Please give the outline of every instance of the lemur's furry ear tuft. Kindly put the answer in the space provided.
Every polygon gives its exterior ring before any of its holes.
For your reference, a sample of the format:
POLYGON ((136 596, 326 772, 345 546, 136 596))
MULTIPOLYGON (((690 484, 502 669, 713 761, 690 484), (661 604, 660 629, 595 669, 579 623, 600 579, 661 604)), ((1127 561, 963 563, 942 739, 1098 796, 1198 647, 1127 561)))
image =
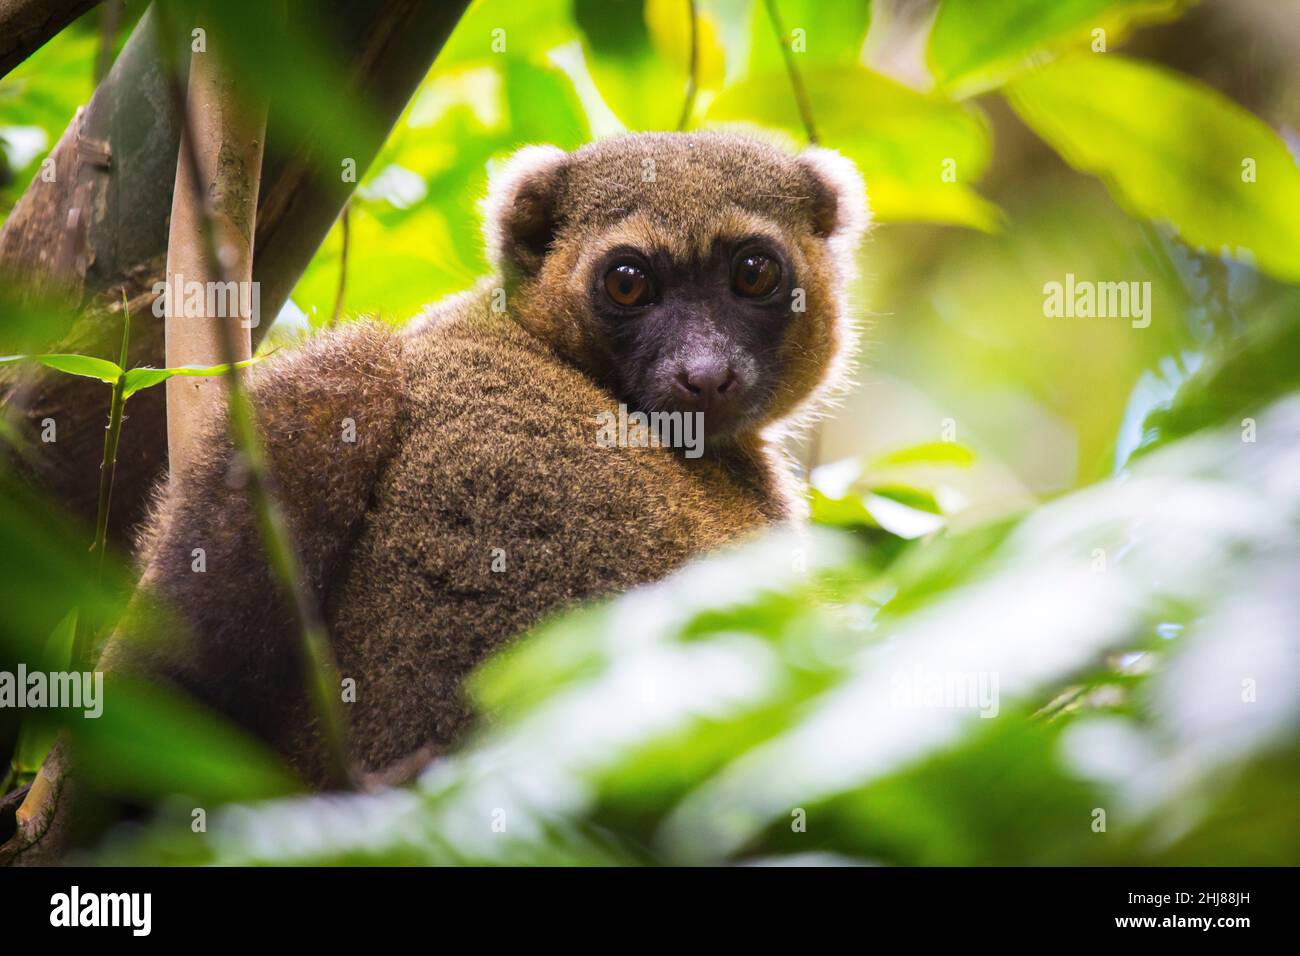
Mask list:
POLYGON ((539 270, 557 227, 557 203, 567 166, 568 154, 554 146, 535 145, 524 147, 515 153, 492 175, 488 193, 483 205, 485 235, 490 258, 496 268, 531 275, 539 270))
POLYGON ((808 175, 810 183, 811 212, 814 232, 822 237, 856 243, 869 224, 871 218, 864 182, 855 164, 837 151, 819 147, 808 147, 797 156, 799 162, 808 175))

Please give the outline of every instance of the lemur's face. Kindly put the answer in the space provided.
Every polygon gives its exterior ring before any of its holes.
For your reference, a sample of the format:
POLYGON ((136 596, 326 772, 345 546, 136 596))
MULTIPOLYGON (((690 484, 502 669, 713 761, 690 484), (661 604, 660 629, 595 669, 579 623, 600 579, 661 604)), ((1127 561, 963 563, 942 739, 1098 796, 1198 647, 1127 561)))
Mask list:
POLYGON ((838 375, 849 334, 844 290, 865 216, 861 179, 845 159, 819 149, 793 155, 768 144, 728 134, 634 134, 592 144, 573 153, 533 146, 517 155, 488 198, 489 241, 515 295, 511 314, 636 411, 701 413, 706 441, 727 441, 793 414, 838 375))
POLYGON ((790 324, 801 319, 802 294, 790 252, 777 237, 761 234, 718 235, 703 249, 669 249, 619 243, 598 257, 589 269, 587 293, 593 315, 601 327, 609 356, 609 384, 620 401, 637 410, 700 413, 706 440, 726 439, 763 419, 783 374, 786 357, 782 346, 790 324))

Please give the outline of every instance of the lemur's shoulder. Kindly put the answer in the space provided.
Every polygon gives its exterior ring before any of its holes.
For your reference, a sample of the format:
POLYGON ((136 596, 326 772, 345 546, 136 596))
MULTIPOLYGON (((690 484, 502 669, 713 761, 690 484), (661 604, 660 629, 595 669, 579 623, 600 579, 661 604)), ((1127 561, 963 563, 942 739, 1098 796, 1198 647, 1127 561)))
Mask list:
MULTIPOLYGON (((368 321, 351 324, 336 332, 315 336, 250 370, 247 381, 272 478, 294 530, 307 537, 299 543, 309 564, 326 563, 340 533, 355 520, 382 461, 394 451, 393 439, 403 398, 403 339, 384 324, 368 321)), ((240 463, 233 459, 224 406, 212 408, 195 455, 159 486, 151 515, 139 536, 141 562, 152 561, 163 531, 177 522, 196 520, 204 510, 218 512, 241 505, 245 497, 240 463)))

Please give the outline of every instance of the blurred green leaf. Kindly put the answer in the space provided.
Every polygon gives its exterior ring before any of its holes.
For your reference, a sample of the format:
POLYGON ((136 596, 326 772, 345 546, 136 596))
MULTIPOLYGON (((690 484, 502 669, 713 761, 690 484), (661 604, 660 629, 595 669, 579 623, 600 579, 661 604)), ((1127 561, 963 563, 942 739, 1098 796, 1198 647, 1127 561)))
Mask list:
MULTIPOLYGON (((603 99, 629 130, 669 130, 677 128, 686 97, 690 58, 690 5, 684 0, 574 0, 574 18, 586 41, 587 68, 603 99)), ((698 90, 706 92, 717 88, 723 80, 725 54, 709 12, 697 9, 698 90)))
POLYGON ((0 277, 0 354, 39 353, 56 348, 73 327, 79 316, 78 304, 67 297, 43 295, 19 274, 6 270, 0 277))
POLYGON ((923 536, 941 528, 945 524, 933 496, 918 490, 899 487, 879 487, 864 493, 854 493, 832 499, 816 489, 812 489, 812 519, 819 524, 841 527, 867 526, 880 528, 900 538, 909 540, 923 536))
POLYGON ((1005 0, 992 4, 978 0, 945 0, 939 6, 929 43, 929 61, 932 75, 939 87, 956 88, 965 96, 994 86, 1030 67, 1031 59, 1067 46, 1093 43, 1093 31, 1102 30, 1107 50, 1120 40, 1125 29, 1138 23, 1175 16, 1187 3, 1183 0, 1005 0))
POLYGON ((573 0, 532 0, 526 4, 513 0, 475 0, 461 19, 435 62, 434 69, 442 73, 453 68, 499 61, 504 58, 515 60, 537 60, 554 47, 577 39, 578 31, 572 20, 573 0))
MULTIPOLYGON (((37 772, 57 737, 60 725, 56 715, 44 710, 31 710, 23 713, 19 728, 18 744, 13 761, 15 769, 22 775, 33 775, 37 772)), ((56 626, 46 643, 41 658, 33 662, 23 662, 33 664, 38 668, 44 665, 56 670, 66 670, 70 667, 78 617, 78 612, 74 607, 56 626)))
POLYGON ((143 684, 116 672, 104 675, 102 715, 89 719, 74 711, 69 718, 78 761, 100 792, 144 797, 177 794, 215 802, 283 796, 301 787, 268 748, 236 731, 226 721, 207 713, 174 692, 143 684))
MULTIPOLYGON (((808 69, 802 73, 823 145, 837 149, 856 162, 866 181, 869 202, 875 218, 892 221, 927 221, 957 224, 988 231, 998 228, 1000 212, 970 187, 982 174, 990 157, 989 127, 983 115, 971 107, 952 103, 917 92, 864 67, 808 69)), ((777 128, 800 140, 805 133, 786 74, 774 72, 748 78, 723 90, 706 113, 710 123, 750 123, 777 128)))
POLYGON ((1018 114, 1075 168, 1101 177, 1117 200, 1136 216, 1170 223, 1188 243, 1243 258, 1284 279, 1300 282, 1300 220, 1292 211, 1300 207, 1300 170, 1281 138, 1256 117, 1209 88, 1189 78, 1157 66, 1117 57, 1085 54, 1069 57, 1026 74, 1007 88, 1008 98, 1018 114), (1257 177, 1247 181, 1247 163, 1257 177))
POLYGON ((0 218, 25 190, 38 171, 40 162, 56 144, 78 108, 88 102, 93 92, 93 73, 98 40, 94 33, 74 28, 67 28, 0 80, 0 143, 5 153, 16 158, 21 151, 26 162, 14 163, 12 182, 0 188, 0 218))
POLYGON ((961 443, 941 441, 924 443, 888 452, 867 462, 857 459, 847 459, 821 466, 813 472, 811 494, 812 518, 816 523, 845 528, 879 528, 898 538, 911 540, 938 530, 946 524, 944 512, 934 492, 897 480, 899 470, 919 467, 970 467, 975 461, 974 453, 961 443))
POLYGON ((861 496, 854 494, 832 497, 815 487, 811 487, 809 493, 810 497, 811 519, 814 523, 830 527, 851 528, 859 526, 872 527, 880 527, 870 512, 861 496))
POLYGON ((957 442, 940 441, 925 443, 890 452, 878 457, 870 464, 868 468, 883 468, 916 464, 950 465, 960 467, 969 467, 975 462, 975 454, 969 447, 957 442))
MULTIPOLYGON (((839 0, 829 3, 824 0, 776 0, 776 8, 797 66, 800 70, 815 67, 848 67, 858 64, 870 21, 871 0, 839 0)), ((749 73, 754 75, 785 69, 779 43, 768 13, 766 0, 754 0, 751 11, 749 73)))
POLYGON ((815 535, 805 543, 778 534, 710 559, 577 616, 559 618, 475 676, 475 698, 493 717, 466 748, 435 763, 414 790, 276 801, 221 816, 198 841, 186 827, 157 828, 107 861, 293 864, 330 862, 562 864, 576 862, 721 863, 828 852, 845 861, 908 864, 1136 863, 1186 858, 1187 845, 1215 847, 1220 861, 1248 860, 1267 832, 1280 839, 1297 829, 1295 808, 1269 810, 1295 773, 1279 770, 1300 735, 1300 676, 1292 653, 1300 489, 1292 480, 1294 442, 1300 440, 1300 398, 1265 410, 1261 426, 1277 440, 1246 450, 1231 430, 1201 434, 1151 455, 1124 478, 1049 503, 1020 520, 918 545, 883 577, 839 536, 815 535), (1277 691, 1243 707, 1241 673, 1268 673, 1277 691), (1096 543, 1122 544, 1104 574, 1095 568, 1096 543), (1113 808, 1105 841, 1089 827, 1096 807, 1113 808), (1246 833, 1251 850, 1213 836, 1216 826, 1246 833), (1153 666, 1135 674, 1123 662, 1133 647, 1153 666), (483 824, 495 813, 511 821, 504 837, 483 824), (1064 693, 1077 703, 1041 713, 1064 693), (1179 812, 1180 827, 1167 827, 1171 807, 1179 812))
POLYGON ((6 609, 0 616, 0 658, 14 662, 21 660, 46 670, 66 667, 67 659, 49 660, 46 656, 54 650, 49 638, 72 611, 77 610, 85 627, 99 633, 116 622, 132 585, 128 572, 114 560, 108 561, 101 576, 89 549, 93 536, 91 529, 78 527, 64 517, 58 507, 0 470, 0 605, 6 609))
MULTIPOLYGON (((1260 410, 1280 396, 1300 390, 1300 303, 1283 296, 1260 305, 1238 336, 1216 342, 1213 351, 1200 368, 1180 385, 1167 407, 1159 407, 1147 416, 1135 455, 1142 455, 1203 428, 1224 425, 1245 429, 1248 417, 1253 422, 1260 410)), ((1267 436, 1255 436, 1258 441, 1267 436)))

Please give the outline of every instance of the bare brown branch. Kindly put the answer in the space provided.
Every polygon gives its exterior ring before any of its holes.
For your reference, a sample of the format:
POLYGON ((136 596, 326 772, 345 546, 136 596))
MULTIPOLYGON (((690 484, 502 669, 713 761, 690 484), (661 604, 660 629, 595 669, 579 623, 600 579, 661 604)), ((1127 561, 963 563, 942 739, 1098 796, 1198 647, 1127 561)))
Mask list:
POLYGON ((69 24, 98 4, 101 0, 0 0, 0 77, 4 76, 69 24))

